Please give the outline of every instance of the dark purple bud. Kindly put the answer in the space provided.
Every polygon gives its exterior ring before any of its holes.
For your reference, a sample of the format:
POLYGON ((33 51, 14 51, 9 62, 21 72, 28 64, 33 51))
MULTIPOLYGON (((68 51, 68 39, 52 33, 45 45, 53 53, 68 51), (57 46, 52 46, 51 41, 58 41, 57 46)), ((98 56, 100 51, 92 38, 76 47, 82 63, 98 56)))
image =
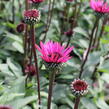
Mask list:
POLYGON ((36 70, 34 65, 27 65, 25 69, 25 73, 26 73, 30 76, 34 76, 36 71, 36 70))
POLYGON ((69 37, 71 37, 73 33, 73 31, 71 30, 66 31, 68 32, 64 32, 65 35, 69 37))
POLYGON ((25 28, 25 24, 23 23, 19 23, 21 24, 18 24, 16 28, 17 32, 21 33, 22 32, 23 32, 25 28))

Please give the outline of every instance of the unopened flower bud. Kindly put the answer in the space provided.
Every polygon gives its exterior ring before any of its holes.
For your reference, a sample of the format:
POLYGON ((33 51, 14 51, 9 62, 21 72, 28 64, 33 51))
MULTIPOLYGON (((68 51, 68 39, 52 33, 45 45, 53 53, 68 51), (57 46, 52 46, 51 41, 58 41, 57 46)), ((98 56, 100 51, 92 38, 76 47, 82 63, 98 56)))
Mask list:
POLYGON ((30 24, 30 25, 33 24, 37 23, 40 19, 40 12, 38 10, 34 9, 29 9, 31 10, 24 11, 24 19, 25 23, 30 24))
POLYGON ((86 81, 78 79, 76 79, 71 83, 71 87, 72 93, 76 96, 82 96, 88 92, 88 85, 86 81))
POLYGON ((23 32, 25 28, 25 24, 23 23, 19 23, 21 24, 18 24, 16 28, 17 32, 21 33, 22 32, 23 32))

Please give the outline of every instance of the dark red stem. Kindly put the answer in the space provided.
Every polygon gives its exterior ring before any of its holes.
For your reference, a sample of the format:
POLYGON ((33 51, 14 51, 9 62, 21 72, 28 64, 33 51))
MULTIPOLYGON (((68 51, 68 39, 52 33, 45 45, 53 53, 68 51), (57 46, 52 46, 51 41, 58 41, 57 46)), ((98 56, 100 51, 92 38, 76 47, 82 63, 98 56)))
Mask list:
POLYGON ((93 44, 93 36, 94 32, 99 20, 97 17, 96 20, 91 33, 90 35, 90 39, 89 46, 87 51, 86 56, 81 66, 80 75, 79 73, 79 78, 81 78, 84 68, 85 65, 87 61, 89 53, 90 53, 92 42, 93 44))
POLYGON ((53 2, 50 0, 49 1, 49 10, 47 18, 47 23, 46 28, 45 35, 43 39, 43 41, 44 43, 47 36, 47 32, 48 33, 51 22, 53 13, 54 3, 55 5, 55 0, 53 0, 53 2))
POLYGON ((74 109, 78 109, 80 101, 80 97, 77 97, 75 101, 74 109))
POLYGON ((25 8, 25 10, 28 10, 29 9, 29 5, 28 0, 25 0, 25 5, 26 3, 25 8))
MULTIPOLYGON (((38 94, 38 98, 39 102, 38 100, 39 107, 41 105, 41 101, 40 90, 40 85, 39 72, 38 66, 37 61, 38 63, 37 58, 37 56, 35 46, 36 40, 35 42, 35 37, 34 32, 35 34, 34 29, 34 24, 32 24, 30 28, 31 28, 31 33, 30 38, 31 36, 31 41, 33 53, 35 64, 36 70, 35 74, 36 72, 37 82, 38 94)), ((40 109, 40 107, 38 108, 40 109)))
POLYGON ((52 97, 53 87, 54 79, 55 81, 55 76, 56 72, 55 71, 50 74, 49 83, 49 94, 48 92, 49 96, 48 94, 48 100, 47 109, 51 109, 51 105, 52 97))
MULTIPOLYGON (((26 65, 27 65, 26 59, 27 57, 28 49, 27 45, 28 47, 28 25, 26 24, 25 28, 24 41, 24 62, 23 71, 25 74, 25 70, 24 70, 26 65)), ((28 0, 25 0, 25 10, 28 10, 29 7, 28 0)))

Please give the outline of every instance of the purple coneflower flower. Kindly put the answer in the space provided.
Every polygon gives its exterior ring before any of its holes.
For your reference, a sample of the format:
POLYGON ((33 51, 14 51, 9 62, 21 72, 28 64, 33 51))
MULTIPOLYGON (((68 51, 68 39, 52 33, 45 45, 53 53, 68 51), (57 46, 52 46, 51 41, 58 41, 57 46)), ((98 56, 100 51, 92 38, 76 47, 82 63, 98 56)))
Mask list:
POLYGON ((90 5, 91 7, 94 11, 102 14, 109 13, 109 7, 108 3, 103 0, 90 0, 90 5))
POLYGON ((75 79, 71 84, 71 88, 74 95, 77 96, 81 96, 87 93, 88 91, 88 85, 86 81, 78 79, 75 79))
POLYGON ((31 10, 24 11, 24 19, 25 23, 29 24, 33 24, 40 20, 40 12, 38 10, 34 9, 29 9, 31 10))
POLYGON ((71 46, 73 47, 69 47, 65 49, 64 46, 60 45, 60 43, 56 42, 48 41, 50 42, 48 42, 45 44, 44 45, 41 41, 40 44, 40 48, 37 44, 36 47, 38 50, 39 51, 41 52, 42 56, 41 57, 44 61, 45 62, 46 62, 49 67, 49 68, 53 68, 57 67, 58 68, 61 64, 66 62, 70 59, 71 59, 70 53, 73 49, 75 47, 71 46))

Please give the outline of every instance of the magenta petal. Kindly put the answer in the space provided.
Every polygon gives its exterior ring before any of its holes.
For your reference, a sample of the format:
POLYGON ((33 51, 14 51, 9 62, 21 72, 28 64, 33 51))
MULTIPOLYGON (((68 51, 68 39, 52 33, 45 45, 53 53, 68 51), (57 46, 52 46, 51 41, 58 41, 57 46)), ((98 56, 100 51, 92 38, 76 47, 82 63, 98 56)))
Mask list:
POLYGON ((39 50, 38 51, 42 52, 41 48, 36 44, 35 43, 35 48, 39 50))
POLYGON ((73 46, 71 47, 66 49, 64 53, 64 56, 70 53, 74 48, 73 46))
POLYGON ((42 56, 41 57, 44 61, 50 63, 48 62, 53 63, 63 63, 68 61, 71 57, 69 56, 71 51, 72 51, 74 47, 72 46, 73 47, 69 47, 65 49, 64 50, 64 45, 63 47, 60 43, 56 42, 51 41, 47 42, 46 44, 43 44, 41 41, 40 43, 40 47, 37 45, 34 46, 39 50, 37 51, 41 52, 42 56))
POLYGON ((103 3, 105 2, 102 0, 90 0, 90 6, 94 11, 102 13, 109 13, 109 7, 107 2, 103 3))

